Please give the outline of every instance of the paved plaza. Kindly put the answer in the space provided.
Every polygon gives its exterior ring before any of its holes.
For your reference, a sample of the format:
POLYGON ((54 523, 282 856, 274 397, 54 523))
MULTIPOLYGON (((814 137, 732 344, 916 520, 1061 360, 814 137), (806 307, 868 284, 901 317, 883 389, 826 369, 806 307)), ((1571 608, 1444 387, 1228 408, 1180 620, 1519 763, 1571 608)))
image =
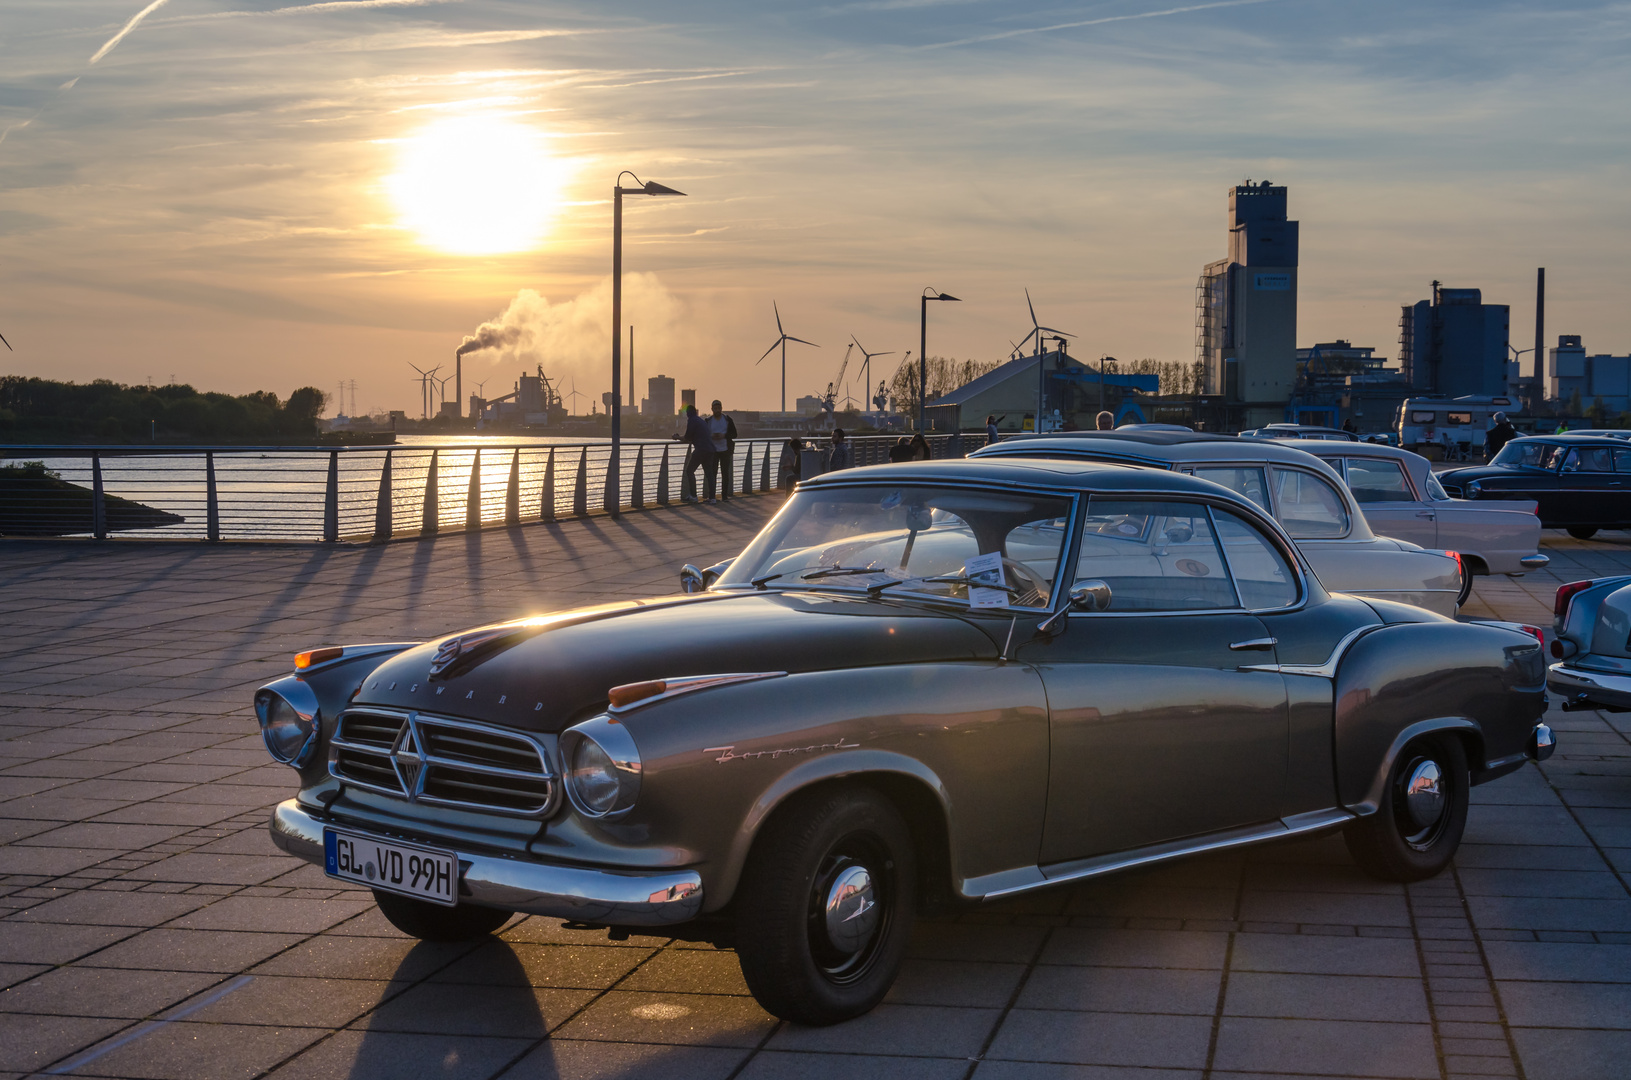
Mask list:
MULTIPOLYGON (((1411 888, 1375 882, 1359 874, 1336 836, 1194 860, 921 923, 905 970, 887 1002, 867 1017, 825 1030, 781 1024, 755 1006, 730 952, 653 936, 616 942, 539 917, 517 918, 494 941, 455 945, 419 944, 390 928, 368 897, 275 850, 265 832, 269 807, 293 793, 293 774, 266 756, 248 703, 254 686, 287 671, 291 653, 317 644, 422 638, 464 626, 596 601, 673 591, 676 567, 734 555, 776 504, 766 498, 372 547, 0 542, 0 690, 0 1079, 31 1074, 151 1078, 774 1078, 811 1077, 1012 1080, 1182 1080, 1305 1076, 1607 1080, 1631 1075, 1631 716, 1552 712, 1561 747, 1553 760, 1478 790, 1455 870, 1411 888)), ((1468 614, 1546 624, 1558 582, 1631 570, 1631 535, 1584 543, 1547 533, 1551 570, 1517 581, 1481 579, 1468 614)))

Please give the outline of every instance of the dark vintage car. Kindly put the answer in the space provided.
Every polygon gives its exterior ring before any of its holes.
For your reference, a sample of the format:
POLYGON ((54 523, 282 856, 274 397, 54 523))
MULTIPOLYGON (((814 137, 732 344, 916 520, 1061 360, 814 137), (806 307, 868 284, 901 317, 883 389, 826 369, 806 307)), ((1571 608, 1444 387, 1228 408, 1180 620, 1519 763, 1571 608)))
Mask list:
POLYGON ((637 927, 735 945, 749 988, 769 1012, 805 1024, 830 1024, 868 1011, 891 986, 916 912, 978 903, 1197 853, 1341 828, 1359 865, 1386 880, 1418 880, 1443 870, 1461 839, 1471 787, 1515 770, 1544 746, 1544 661, 1535 637, 1512 629, 1454 622, 1413 606, 1327 594, 1279 525, 1252 502, 1197 476, 1067 460, 925 461, 839 471, 805 482, 736 560, 683 578, 707 591, 536 616, 415 644, 336 646, 301 654, 294 672, 255 693, 266 747, 299 772, 299 793, 275 809, 270 830, 277 845, 373 892, 385 917, 411 936, 463 939, 493 932, 518 911, 625 934, 637 927))
POLYGON ((1624 440, 1603 436, 1569 434, 1521 437, 1510 440, 1488 464, 1448 470, 1437 477, 1450 497, 1472 500, 1535 499, 1543 528, 1563 528, 1576 539, 1589 539, 1600 529, 1631 529, 1631 448, 1624 440))

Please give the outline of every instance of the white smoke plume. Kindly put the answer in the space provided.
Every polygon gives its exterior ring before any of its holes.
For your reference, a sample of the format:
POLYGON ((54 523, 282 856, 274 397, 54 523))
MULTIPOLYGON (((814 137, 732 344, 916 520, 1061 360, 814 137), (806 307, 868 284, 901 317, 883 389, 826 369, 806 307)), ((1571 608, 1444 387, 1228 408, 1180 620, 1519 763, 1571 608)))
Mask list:
MULTIPOLYGON (((499 317, 480 325, 457 350, 461 356, 480 350, 481 368, 501 378, 532 372, 537 364, 562 391, 571 385, 589 397, 578 400, 578 407, 587 413, 589 399, 598 404, 602 392, 610 389, 611 281, 608 277, 572 299, 554 304, 534 290, 520 290, 499 317)), ((653 273, 630 273, 623 278, 623 379, 627 378, 628 325, 634 325, 636 334, 636 402, 644 395, 647 377, 661 372, 675 377, 692 366, 694 331, 685 306, 653 273)), ((465 379, 468 386, 473 365, 467 360, 465 379)), ((628 401, 628 387, 623 387, 624 400, 628 401)))

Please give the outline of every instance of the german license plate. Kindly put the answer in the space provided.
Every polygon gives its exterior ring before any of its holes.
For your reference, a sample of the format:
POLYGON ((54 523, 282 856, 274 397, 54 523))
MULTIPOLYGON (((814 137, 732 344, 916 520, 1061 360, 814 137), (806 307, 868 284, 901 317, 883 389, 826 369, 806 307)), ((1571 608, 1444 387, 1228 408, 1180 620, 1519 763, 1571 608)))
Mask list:
POLYGON ((324 829, 325 871, 329 876, 447 906, 455 906, 457 902, 458 858, 454 853, 330 829, 324 829))

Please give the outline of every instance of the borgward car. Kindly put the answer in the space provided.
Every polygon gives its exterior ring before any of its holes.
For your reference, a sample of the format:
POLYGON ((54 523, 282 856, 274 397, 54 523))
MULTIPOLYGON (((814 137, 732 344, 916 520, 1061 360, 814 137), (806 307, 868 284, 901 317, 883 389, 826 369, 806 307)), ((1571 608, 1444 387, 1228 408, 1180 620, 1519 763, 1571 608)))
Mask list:
POLYGON ((421 939, 463 939, 493 932, 519 911, 626 934, 634 927, 734 945, 751 992, 774 1015, 820 1025, 864 1014, 891 986, 918 910, 979 903, 1195 853, 1343 828, 1359 865, 1388 880, 1416 880, 1441 871, 1461 839, 1471 787, 1517 769, 1544 744, 1544 666, 1536 637, 1507 628, 1453 622, 1413 606, 1327 594, 1279 525, 1253 502, 1204 479, 1156 470, 1065 461, 924 461, 838 471, 807 481, 728 567, 684 576, 707 591, 575 610, 482 627, 416 645, 340 645, 302 653, 294 671, 254 697, 267 749, 299 771, 299 794, 274 809, 272 839, 337 878, 370 887, 388 920, 421 939))
MULTIPOLYGON (((1282 440, 1187 432, 1116 432, 1067 432, 1015 437, 975 450, 971 459, 1030 457, 1115 462, 1187 473, 1222 484, 1266 510, 1281 523, 1325 586, 1333 591, 1416 605, 1452 617, 1471 592, 1472 576, 1456 551, 1427 549, 1407 540, 1376 535, 1340 476, 1327 463, 1282 440)), ((1358 445, 1332 442, 1331 447, 1358 445)))
POLYGON ((1441 483, 1450 495, 1480 502, 1517 499, 1536 501, 1543 528, 1563 528, 1571 536, 1585 541, 1602 529, 1631 529, 1631 448, 1623 439, 1570 433, 1566 435, 1522 437, 1510 440, 1488 464, 1448 470, 1438 475, 1441 483))

